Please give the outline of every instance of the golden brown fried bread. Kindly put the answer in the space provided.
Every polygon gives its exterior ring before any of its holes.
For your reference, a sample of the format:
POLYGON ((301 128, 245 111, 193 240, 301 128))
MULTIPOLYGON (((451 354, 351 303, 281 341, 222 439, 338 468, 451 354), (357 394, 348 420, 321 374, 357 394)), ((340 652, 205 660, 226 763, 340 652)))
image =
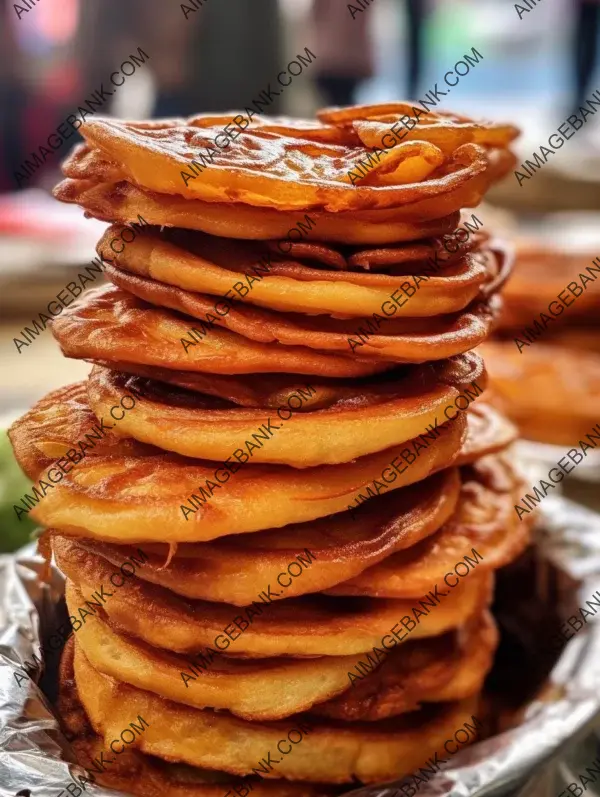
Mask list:
POLYGON ((338 697, 312 707, 312 713, 349 722, 379 720, 418 709, 422 703, 462 700, 480 692, 485 678, 491 668, 498 641, 498 632, 491 614, 485 611, 472 619, 458 632, 407 644, 386 658, 380 666, 372 672, 375 657, 366 660, 364 654, 353 672, 352 686, 338 697))
POLYGON ((451 233, 459 223, 460 213, 456 211, 435 216, 428 200, 397 208, 349 211, 338 213, 311 211, 309 219, 295 211, 279 211, 275 209, 238 204, 234 214, 230 203, 216 203, 147 191, 124 180, 112 182, 67 178, 58 184, 52 194, 62 202, 78 204, 90 215, 103 221, 122 224, 139 223, 140 215, 147 224, 201 231, 212 235, 235 239, 280 240, 286 250, 291 240, 290 231, 302 223, 306 240, 339 242, 343 244, 382 245, 414 240, 451 233))
MULTIPOLYGON (((296 524, 246 535, 225 536, 212 543, 188 544, 179 547, 175 556, 170 558, 169 546, 143 544, 145 560, 137 575, 185 597, 247 606, 270 583, 274 588, 273 600, 293 597, 322 590, 351 578, 395 551, 410 547, 439 529, 455 510, 460 490, 460 480, 456 469, 448 469, 414 485, 380 496, 358 523, 351 512, 344 512, 302 524, 296 524)), ((89 540, 63 537, 54 531, 56 551, 83 548, 118 567, 128 556, 137 554, 136 547, 93 542, 89 540)))
POLYGON ((598 410, 600 399, 600 356, 594 353, 569 349, 536 342, 519 351, 514 342, 489 342, 478 349, 489 367, 490 381, 490 403, 508 416, 518 427, 523 437, 540 442, 569 446, 578 445, 579 441, 590 442, 586 437, 598 422, 598 410))
POLYGON ((86 382, 80 382, 50 392, 9 427, 8 432, 16 457, 24 471, 35 479, 40 473, 54 464, 80 441, 89 446, 85 456, 110 455, 129 455, 142 457, 147 454, 157 454, 157 449, 132 439, 119 436, 107 423, 102 423, 102 434, 98 430, 98 420, 89 407, 86 382))
MULTIPOLYGON (((281 658, 253 660, 226 658, 217 659, 203 671, 191 666, 186 657, 147 645, 133 638, 118 634, 105 622, 97 617, 87 619, 77 633, 77 642, 90 663, 98 672, 173 701, 197 708, 223 709, 250 721, 275 720, 313 709, 319 714, 346 720, 377 720, 414 710, 422 702, 441 702, 438 695, 448 702, 472 696, 478 692, 491 665, 497 636, 492 618, 486 613, 462 631, 408 643, 391 651, 381 666, 371 673, 361 661, 361 655, 302 659, 281 658)), ((71 614, 85 604, 83 595, 70 583, 67 590, 67 604, 71 614)))
POLYGON ((468 412, 468 434, 460 453, 456 460, 457 465, 471 464, 484 455, 498 453, 506 448, 518 438, 518 432, 515 426, 502 414, 487 402, 481 401, 470 405, 468 412))
POLYGON ((478 573, 496 570, 508 564, 521 554, 530 540, 530 524, 519 522, 514 513, 514 504, 522 492, 524 482, 506 457, 491 455, 464 469, 461 496, 456 512, 440 531, 411 547, 388 557, 351 580, 329 589, 327 594, 368 596, 384 598, 403 598, 423 594, 431 580, 443 572, 449 586, 474 570, 478 573), (458 562, 461 569, 456 575, 454 569, 458 562), (470 565, 462 560, 469 554, 470 565))
POLYGON ((551 319, 548 323, 548 333, 578 324, 597 324, 600 313, 600 284, 597 280, 600 267, 596 252, 575 253, 522 243, 517 249, 513 277, 503 290, 504 304, 501 322, 502 329, 513 329, 518 335, 520 330, 533 327, 536 319, 541 326, 540 314, 544 313, 551 319), (566 285, 575 283, 575 291, 580 290, 579 295, 572 295, 566 285), (571 299, 566 308, 557 297, 564 292, 566 304, 571 299))
MULTIPOLYGON (((272 252, 268 244, 250 241, 241 242, 181 230, 159 232, 157 228, 145 229, 117 254, 110 245, 125 229, 114 224, 106 231, 97 248, 99 255, 119 270, 147 279, 123 281, 122 287, 132 286, 148 300, 162 299, 160 303, 201 318, 210 313, 229 329, 244 335, 254 319, 265 319, 282 343, 299 342, 282 338, 286 329, 285 320, 279 322, 276 314, 252 310, 248 304, 287 313, 329 314, 364 318, 376 313, 386 319, 386 324, 394 324, 398 317, 429 317, 459 312, 481 295, 483 288, 494 280, 500 269, 500 253, 485 246, 447 262, 406 261, 414 247, 409 245, 379 250, 378 260, 387 260, 386 273, 339 269, 347 262, 337 250, 306 243, 304 253, 297 244, 294 255, 287 257, 280 252, 272 252), (182 292, 159 290, 161 284, 181 288, 182 292), (338 265, 337 269, 325 268, 332 261, 338 265), (152 290, 152 280, 160 284, 152 290), (217 296, 217 301, 203 294, 217 296)), ((108 277, 115 283, 125 279, 108 266, 108 277)), ((355 253, 364 261, 370 255, 364 251, 355 253)))
POLYGON ((89 403, 97 418, 110 417, 111 408, 118 407, 123 395, 136 397, 131 412, 119 412, 118 433, 158 447, 194 458, 224 461, 240 448, 252 454, 253 463, 277 463, 302 468, 324 464, 337 464, 392 447, 428 432, 435 424, 446 420, 445 409, 454 407, 456 399, 463 394, 461 386, 468 373, 479 372, 469 391, 478 397, 485 384, 483 365, 472 360, 466 369, 457 360, 454 381, 450 363, 440 379, 434 369, 421 368, 420 372, 408 372, 394 384, 383 382, 364 392, 360 391, 318 410, 297 412, 318 390, 309 381, 274 412, 241 408, 214 397, 205 396, 163 384, 128 376, 97 366, 93 369, 87 384, 89 403))
MULTIPOLYGON (((442 583, 443 573, 437 573, 426 594, 414 599, 390 600, 363 598, 344 598, 316 595, 272 601, 267 583, 250 607, 243 609, 232 605, 185 599, 159 586, 134 578, 117 590, 104 602, 102 610, 116 631, 133 635, 145 642, 174 652, 196 654, 204 649, 211 662, 222 650, 235 657, 267 658, 275 656, 311 657, 316 656, 346 656, 364 652, 381 645, 381 638, 396 626, 400 642, 437 635, 459 627, 470 617, 488 605, 493 584, 493 574, 472 572, 458 584, 450 588, 442 583), (400 623, 403 618, 415 616, 416 625, 406 634, 400 623), (233 626, 235 620, 244 633, 237 634, 233 626), (231 629, 232 642, 224 633, 225 627, 231 629)), ((64 548, 54 548, 58 566, 83 594, 86 600, 97 600, 93 594, 103 584, 107 584, 115 568, 105 560, 80 548, 64 548)))
MULTIPOLYGON (((121 543, 148 542, 199 542, 230 534, 249 532, 312 520, 352 508, 362 490, 384 492, 421 481, 429 475, 450 465, 459 452, 466 434, 466 414, 457 412, 456 418, 439 427, 436 440, 430 442, 424 438, 341 465, 316 467, 299 471, 285 466, 261 465, 244 466, 244 460, 237 456, 229 465, 189 459, 173 454, 158 454, 141 457, 125 456, 96 456, 82 459, 50 490, 45 489, 30 515, 47 527, 60 528, 65 534, 121 543)), ((36 429, 18 427, 11 430, 19 462, 27 462, 19 453, 28 441, 36 444, 36 429)), ((33 481, 45 475, 45 471, 27 471, 33 481)))
POLYGON ((78 763, 84 768, 94 770, 94 777, 97 784, 141 797, 221 797, 233 788, 247 787, 257 797, 324 797, 332 792, 330 788, 300 782, 280 781, 269 781, 236 777, 222 772, 197 768, 182 764, 171 764, 133 749, 125 749, 117 757, 108 752, 104 740, 94 733, 79 699, 74 679, 73 664, 74 642, 71 638, 65 648, 61 661, 57 708, 62 728, 70 742, 78 763), (107 764, 99 770, 96 760, 102 760, 107 764))
POLYGON ((364 782, 377 782, 402 776, 419 767, 442 746, 445 740, 466 722, 472 722, 478 703, 472 699, 439 710, 425 711, 388 721, 350 726, 316 718, 307 720, 301 715, 278 722, 249 723, 221 712, 203 711, 168 701, 99 673, 89 663, 76 644, 74 668, 78 693, 94 730, 107 741, 116 737, 133 719, 141 715, 148 725, 136 739, 136 746, 145 753, 198 766, 223 770, 240 775, 251 774, 265 756, 274 754, 281 739, 287 745, 288 734, 295 730, 296 747, 289 746, 290 754, 276 758, 275 765, 264 777, 343 783, 358 778, 364 782))
POLYGON ((102 158, 117 164, 122 178, 148 190, 212 202, 231 202, 287 210, 330 210, 335 212, 371 208, 387 208, 433 198, 453 196, 462 188, 473 188, 473 194, 467 202, 462 195, 447 212, 479 202, 490 181, 486 176, 491 167, 484 148, 475 144, 464 144, 447 156, 436 146, 425 141, 401 143, 379 156, 369 173, 365 185, 360 182, 353 185, 349 174, 367 154, 365 148, 313 142, 257 129, 241 133, 232 146, 220 152, 210 146, 219 129, 178 126, 157 130, 130 129, 122 121, 97 118, 83 125, 81 131, 90 149, 99 151, 102 158))
MULTIPOLYGON (((173 355, 183 368, 186 358, 215 328, 226 328, 252 341, 269 344, 284 344, 283 352, 291 352, 287 346, 301 347, 348 356, 355 355, 360 362, 380 361, 380 371, 385 363, 416 363, 451 357, 470 350, 486 339, 498 315, 501 304, 498 299, 477 301, 461 312, 429 318, 387 318, 379 313, 370 318, 335 318, 325 315, 312 316, 293 313, 279 313, 252 307, 228 309, 228 303, 210 296, 191 292, 106 266, 107 275, 116 287, 151 306, 168 308, 189 317, 179 340, 180 349, 173 355)), ((394 304, 385 302, 389 309, 394 304)), ((397 293, 396 298, 400 301, 402 297, 397 293)), ((295 348, 292 353, 303 350, 295 348)), ((378 362, 371 370, 375 372, 378 362)))
POLYGON ((188 339, 195 320, 156 308, 112 286, 88 291, 53 321, 52 331, 66 357, 78 359, 94 359, 110 361, 125 361, 175 369, 223 374, 274 372, 312 374, 327 376, 359 376, 380 372, 389 368, 390 364, 366 361, 356 357, 324 353, 302 346, 287 347, 276 344, 257 343, 222 328, 213 328, 209 334, 187 349, 181 339, 188 339))

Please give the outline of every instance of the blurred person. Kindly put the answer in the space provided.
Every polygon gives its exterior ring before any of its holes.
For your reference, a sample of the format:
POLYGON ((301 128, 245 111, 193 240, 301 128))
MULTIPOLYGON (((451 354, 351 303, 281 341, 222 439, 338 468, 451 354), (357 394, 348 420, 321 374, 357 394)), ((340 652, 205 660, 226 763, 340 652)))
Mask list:
MULTIPOLYGON (((148 63, 156 83, 156 98, 152 115, 161 117, 186 116, 201 112, 241 109, 273 81, 283 67, 279 44, 281 37, 278 0, 263 0, 259 3, 249 3, 245 0, 189 0, 183 3, 158 0, 103 0, 87 0, 87 23, 81 46, 86 50, 89 69, 94 75, 93 85, 107 76, 129 52, 135 52, 140 45, 150 56, 148 63)), ((271 107, 274 114, 280 109, 276 96, 271 107)))
POLYGON ((417 98, 423 72, 424 60, 424 46, 426 14, 425 0, 406 0, 407 24, 407 56, 408 60, 407 95, 411 100, 417 98))
POLYGON ((373 63, 372 45, 368 30, 371 9, 367 7, 359 13, 355 11, 354 18, 347 5, 336 0, 313 0, 311 11, 314 47, 317 57, 315 64, 316 83, 327 105, 352 105, 357 87, 364 80, 372 76, 374 72, 373 63))
POLYGON ((571 45, 572 60, 575 74, 575 94, 573 99, 574 105, 570 113, 575 113, 585 102, 597 87, 592 87, 591 82, 598 63, 598 38, 600 30, 600 0, 575 0, 575 27, 573 39, 571 45))

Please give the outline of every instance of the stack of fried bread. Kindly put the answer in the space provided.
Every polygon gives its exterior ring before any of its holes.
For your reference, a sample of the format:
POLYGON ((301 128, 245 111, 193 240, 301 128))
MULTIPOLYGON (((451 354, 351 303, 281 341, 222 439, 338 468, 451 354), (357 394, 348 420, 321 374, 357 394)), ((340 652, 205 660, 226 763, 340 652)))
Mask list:
POLYGON ((486 366, 472 350, 488 336, 498 312, 498 291, 511 268, 507 250, 466 213, 514 163, 508 148, 516 129, 429 111, 392 143, 385 134, 413 111, 407 104, 322 110, 316 120, 258 118, 219 149, 213 142, 237 115, 142 123, 95 119, 81 129, 86 142, 68 157, 56 196, 111 224, 98 246, 110 285, 84 293, 52 325, 64 355, 94 363, 88 381, 50 393, 12 427, 11 440, 26 474, 41 484, 53 469, 61 474, 32 508, 67 580, 66 597, 74 633, 62 659, 61 710, 83 767, 105 751, 99 781, 142 795, 269 795, 309 797, 412 775, 451 740, 444 757, 476 739, 482 688, 497 646, 497 631, 489 611, 495 571, 516 558, 528 543, 529 528, 512 511, 520 480, 506 452, 516 433, 510 423, 485 403, 486 366))

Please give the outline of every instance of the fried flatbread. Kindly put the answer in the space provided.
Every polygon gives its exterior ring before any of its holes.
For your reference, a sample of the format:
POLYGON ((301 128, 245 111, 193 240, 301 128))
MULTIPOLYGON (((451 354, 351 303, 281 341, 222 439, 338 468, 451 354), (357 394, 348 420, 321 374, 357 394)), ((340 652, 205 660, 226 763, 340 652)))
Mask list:
MULTIPOLYGON (((257 242, 239 242, 202 234, 178 231, 160 233, 154 228, 143 231, 119 253, 113 251, 111 244, 124 228, 114 225, 106 231, 97 248, 99 255, 122 271, 196 294, 196 312, 190 314, 193 296, 188 296, 188 308, 175 307, 192 315, 222 317, 220 323, 244 334, 240 322, 264 318, 276 334, 285 334, 285 320, 279 322, 281 329, 276 329, 277 316, 248 308, 248 304, 288 313, 327 314, 342 318, 355 317, 366 319, 377 313, 391 336, 399 319, 437 316, 459 312, 481 295, 483 288, 495 279, 500 269, 500 253, 484 247, 445 264, 443 270, 435 264, 406 260, 402 248, 383 250, 378 259, 388 259, 387 273, 324 269, 320 263, 328 253, 336 261, 337 250, 320 252, 315 245, 303 253, 303 259, 316 261, 313 265, 294 258, 282 259, 282 253, 271 253, 269 247, 257 242), (233 317, 219 305, 233 305, 233 317), (215 295, 217 300, 202 295, 215 295)), ((186 296, 173 292, 166 297, 181 304, 186 296)), ((108 269, 109 277, 116 282, 114 270, 108 269)), ((161 294, 155 287, 153 296, 160 298, 161 294)), ((146 290, 151 291, 153 285, 146 283, 146 290)), ((368 255, 358 252, 363 260, 368 255)), ((296 257, 302 256, 296 247, 296 257)), ((349 348, 345 340, 342 348, 349 348)), ((301 322, 292 315, 292 321, 301 322)))
MULTIPOLYGON (((251 452, 253 463, 276 463, 302 468, 326 464, 339 464, 398 445, 426 433, 445 420, 444 412, 460 395, 465 373, 457 366, 456 382, 452 378, 452 368, 448 368, 440 379, 434 369, 399 376, 395 384, 383 382, 365 391, 360 390, 327 406, 309 411, 297 412, 318 390, 309 381, 274 412, 257 410, 229 405, 221 399, 134 377, 96 366, 91 372, 87 385, 89 405, 98 418, 110 417, 111 408, 119 408, 118 433, 164 449, 194 458, 224 461, 238 450, 251 452), (123 412, 118 406, 124 395, 135 397, 135 405, 130 412, 123 412)), ((485 372, 475 364, 468 372, 480 371, 471 391, 478 395, 485 384, 485 372)))
MULTIPOLYGON (((476 184, 479 202, 489 185, 489 180, 476 181, 491 168, 485 149, 477 144, 463 144, 446 157, 438 147, 425 141, 402 143, 380 155, 368 174, 369 185, 354 183, 348 175, 367 154, 364 148, 313 142, 257 129, 241 133, 232 146, 220 152, 210 145, 220 129, 183 126, 155 130, 131 129, 124 122, 96 117, 82 126, 81 131, 89 147, 100 152, 103 157, 119 165, 119 170, 125 179, 148 190, 212 202, 232 202, 279 209, 303 211, 314 209, 337 211, 391 207, 451 194, 464 186, 476 184)), ((460 201, 447 213, 470 204, 460 201)))
POLYGON ((473 569, 479 573, 493 571, 507 565, 521 554, 530 541, 530 524, 521 522, 515 517, 514 504, 523 489, 523 480, 506 456, 493 455, 484 458, 469 468, 464 469, 461 497, 456 512, 440 530, 414 546, 391 555, 351 580, 329 589, 327 594, 367 596, 385 598, 404 598, 422 594, 431 580, 443 572, 448 578, 448 585, 459 581, 453 567, 458 563, 469 572, 469 566, 463 561, 465 554, 469 555, 473 569))
POLYGON ((74 679, 73 663, 74 643, 72 639, 67 642, 61 661, 57 709, 63 730, 81 767, 92 770, 95 783, 141 797, 222 797, 234 788, 241 789, 245 787, 256 797, 324 797, 332 793, 331 787, 312 785, 308 783, 284 781, 266 781, 257 777, 247 778, 234 777, 222 772, 197 768, 178 763, 171 764, 133 749, 124 749, 118 757, 108 752, 103 739, 94 733, 79 699, 74 679), (104 765, 98 766, 97 761, 105 761, 104 765))
POLYGON ((223 651, 234 657, 267 658, 275 656, 311 657, 316 656, 347 656, 365 652, 383 644, 381 639, 395 627, 401 642, 440 634, 459 627, 469 618, 487 606, 491 597, 493 574, 472 572, 452 589, 442 583, 444 572, 436 573, 425 594, 413 599, 399 600, 339 597, 316 595, 272 601, 266 584, 251 606, 243 609, 232 605, 185 599, 166 589, 134 577, 116 590, 108 588, 115 567, 102 558, 78 547, 56 546, 55 553, 58 566, 83 594, 85 599, 98 602, 94 594, 104 583, 112 594, 104 600, 99 611, 106 616, 115 630, 130 634, 151 645, 179 653, 206 654, 205 666, 223 651), (400 621, 414 622, 409 634, 400 621))
POLYGON ((522 436, 534 441, 572 447, 593 444, 593 439, 588 438, 598 422, 598 411, 600 396, 600 356, 593 352, 579 351, 538 341, 525 345, 521 341, 521 351, 514 342, 489 341, 479 350, 490 365, 490 403, 510 418, 518 427, 522 436))
POLYGON ((363 656, 353 673, 352 687, 338 697, 312 707, 312 713, 349 722, 362 721, 375 721, 417 709, 424 703, 462 700, 480 693, 485 678, 491 668, 499 637, 492 615, 487 610, 470 620, 459 632, 404 645, 395 655, 388 656, 374 672, 372 660, 363 656))
MULTIPOLYGON (((201 709, 226 710, 249 721, 278 720, 308 710, 316 710, 318 714, 351 721, 382 719, 419 708, 420 702, 441 702, 437 695, 444 694, 443 703, 473 696, 478 692, 491 665, 497 636, 492 619, 487 613, 462 631, 449 633, 437 638, 418 640, 393 649, 380 667, 370 674, 359 656, 325 657, 306 659, 281 658, 253 660, 220 658, 204 671, 191 670, 189 661, 183 656, 150 646, 130 637, 118 634, 105 622, 97 617, 88 619, 77 633, 76 640, 91 665, 99 672, 178 703, 201 709), (349 680, 351 670, 356 683, 349 680)), ((70 583, 67 592, 67 602, 70 613, 85 605, 82 594, 70 583)))
MULTIPOLYGON (((350 578, 394 552, 411 546, 438 530, 449 519, 456 507, 460 489, 460 480, 456 469, 448 469, 408 488, 382 495, 358 523, 349 511, 313 521, 244 535, 225 536, 212 543, 188 544, 179 547, 175 556, 169 559, 169 548, 165 545, 143 545, 144 565, 139 571, 139 576, 185 597, 228 603, 241 606, 250 605, 266 584, 272 584, 284 599, 320 591, 350 578)), ((94 542, 90 540, 61 537, 59 532, 53 530, 54 544, 58 551, 81 547, 119 567, 126 557, 138 553, 135 547, 94 542)))
POLYGON ((459 451, 466 432, 466 419, 463 414, 441 428, 439 437, 409 465, 400 461, 402 446, 340 465, 316 467, 299 471, 285 466, 255 465, 227 470, 218 465, 167 454, 140 457, 116 456, 94 456, 77 463, 31 510, 31 515, 42 525, 61 529, 65 534, 121 543, 148 542, 174 543, 207 541, 227 534, 251 532, 311 520, 348 509, 360 491, 367 488, 395 463, 394 475, 385 491, 415 483, 450 465, 459 451), (223 480, 223 469, 230 475, 223 480))
POLYGON ((347 725, 333 721, 297 715, 284 721, 266 723, 248 722, 221 712, 204 711, 168 701, 99 673, 90 664, 76 644, 74 668, 78 693, 94 730, 109 743, 141 715, 147 724, 133 744, 145 753, 197 766, 222 770, 241 775, 251 774, 268 755, 275 766, 270 765, 264 777, 342 783, 357 778, 364 782, 377 782, 400 777, 419 767, 443 745, 444 741, 466 722, 472 722, 478 701, 471 699, 440 710, 433 709, 378 723, 347 725), (287 740, 294 731, 295 747, 287 740))
POLYGON ((223 328, 214 328, 202 340, 189 339, 195 320, 154 307, 112 286, 89 290, 53 321, 52 330, 65 356, 77 359, 91 359, 125 361, 175 369, 223 374, 274 373, 297 373, 326 376, 359 376, 380 372, 391 367, 388 363, 370 362, 359 357, 319 352, 307 347, 257 343, 223 328), (188 348, 181 342, 184 338, 188 343, 188 348))
POLYGON ((304 237, 308 240, 336 242, 346 244, 363 244, 381 245, 414 240, 451 233, 459 223, 460 213, 454 209, 455 202, 450 203, 452 208, 449 212, 428 200, 397 208, 351 211, 336 213, 313 211, 300 217, 298 212, 237 204, 233 213, 231 204, 208 202, 145 190, 126 181, 110 182, 67 178, 56 186, 53 193, 58 200, 79 205, 91 216, 106 222, 123 224, 140 223, 140 215, 146 224, 201 231, 212 235, 235 239, 279 240, 287 247, 294 238, 289 234, 302 223, 304 237))

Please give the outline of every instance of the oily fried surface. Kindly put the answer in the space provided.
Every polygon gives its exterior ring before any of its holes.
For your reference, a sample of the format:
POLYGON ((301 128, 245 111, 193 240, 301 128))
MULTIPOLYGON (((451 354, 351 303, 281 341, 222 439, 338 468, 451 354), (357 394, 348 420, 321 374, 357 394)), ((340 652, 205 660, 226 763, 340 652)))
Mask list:
POLYGON ((94 770, 94 779, 97 784, 140 797, 221 797, 229 790, 246 786, 257 797, 324 797, 332 792, 331 787, 284 781, 267 782, 261 779, 233 777, 225 773, 212 770, 206 770, 181 764, 171 764, 152 756, 147 756, 136 750, 126 749, 118 757, 108 756, 112 762, 99 773, 94 761, 104 752, 106 763, 108 750, 103 739, 94 733, 79 699, 74 679, 73 661, 74 655, 74 641, 69 640, 63 654, 61 665, 58 702, 56 707, 64 733, 70 741, 78 763, 85 768, 94 770))
MULTIPOLYGON (((212 202, 232 202, 288 210, 318 209, 336 211, 391 207, 452 194, 462 188, 476 184, 475 192, 479 201, 489 182, 485 177, 491 166, 484 147, 474 144, 464 144, 447 156, 436 146, 426 141, 402 142, 382 155, 372 167, 367 180, 372 185, 352 184, 347 174, 368 154, 364 147, 345 146, 305 140, 259 129, 241 133, 227 150, 212 150, 206 159, 212 140, 220 129, 183 126, 150 130, 133 129, 124 122, 96 117, 82 127, 82 133, 89 147, 99 151, 102 157, 118 165, 123 178, 148 190, 212 202), (203 155, 205 167, 198 162, 203 155)), ((471 203, 460 201, 452 210, 471 203)))
POLYGON ((354 776, 365 782, 376 782, 403 776, 424 763, 458 727, 471 720, 478 703, 473 699, 438 710, 424 711, 402 718, 364 725, 345 726, 334 721, 297 715, 285 721, 250 723, 222 712, 203 711, 171 702, 100 674, 91 666, 80 649, 76 646, 74 668, 78 693, 94 730, 108 740, 116 737, 140 713, 149 726, 137 738, 137 747, 145 753, 202 767, 218 769, 241 775, 248 774, 270 753, 274 754, 279 741, 301 725, 300 740, 287 757, 282 755, 266 777, 337 783, 350 782, 354 776))
MULTIPOLYGON (((192 669, 186 657, 157 648, 116 632, 105 622, 97 617, 86 622, 77 633, 77 643, 92 666, 102 674, 173 701, 200 709, 226 710, 249 721, 275 720, 313 709, 319 714, 345 720, 377 720, 414 710, 423 702, 440 702, 439 693, 448 702, 469 697, 479 692, 492 660, 496 641, 495 626, 487 612, 485 616, 469 622, 463 631, 408 643, 393 649, 382 665, 371 674, 366 670, 354 677, 362 680, 357 689, 349 680, 349 675, 360 663, 361 656, 322 657, 306 659, 275 658, 269 659, 218 659, 204 671, 192 669)), ((66 593, 70 613, 85 605, 83 595, 70 583, 66 593)))
MULTIPOLYGON (((149 644, 175 652, 193 654, 212 647, 212 658, 219 655, 218 648, 235 657, 267 658, 275 656, 311 657, 316 656, 347 656, 365 652, 381 644, 382 637, 415 607, 419 608, 419 599, 391 600, 313 595, 272 602, 258 596, 250 609, 245 610, 232 605, 185 599, 166 589, 134 577, 105 600, 102 610, 114 629, 134 636, 149 644), (223 631, 238 617, 250 625, 228 645, 223 631)), ((435 608, 420 607, 424 618, 417 616, 418 624, 411 631, 410 640, 437 635, 459 627, 470 617, 488 605, 494 578, 491 573, 472 573, 453 589, 445 588, 441 571, 428 586, 428 591, 435 591, 437 581, 441 592, 436 599, 428 598, 435 608)), ((108 585, 115 566, 82 548, 70 547, 55 540, 54 552, 59 567, 88 600, 102 584, 108 585)))
POLYGON ((467 437, 457 458, 456 464, 460 465, 471 464, 485 455, 498 453, 506 448, 518 438, 518 432, 515 426, 502 414, 488 403, 482 401, 471 404, 468 410, 468 428, 467 437))
POLYGON ((408 644, 386 658, 374 672, 369 672, 370 662, 364 662, 355 669, 352 686, 338 697, 313 707, 312 711, 318 715, 346 721, 375 721, 417 709, 424 703, 462 700, 480 693, 487 674, 491 668, 498 641, 498 632, 491 614, 485 610, 471 619, 457 632, 408 644))
MULTIPOLYGON (((410 547, 439 529, 455 510, 460 490, 460 481, 456 469, 448 469, 410 487, 382 495, 358 523, 349 511, 302 524, 295 524, 245 535, 226 536, 212 543, 179 545, 175 557, 169 558, 169 546, 143 544, 146 560, 138 575, 143 579, 167 588, 185 597, 230 603, 241 606, 249 605, 268 583, 275 589, 274 600, 316 592, 351 578, 395 551, 410 547), (300 577, 290 578, 286 572, 289 564, 296 561, 299 553, 307 564, 300 577), (283 573, 279 586, 276 579, 283 573), (279 587, 286 584, 285 592, 279 587)), ((83 548, 117 566, 138 550, 134 547, 61 537, 60 532, 54 532, 57 548, 66 551, 83 548)))
MULTIPOLYGON (((499 300, 475 302, 464 311, 430 318, 389 318, 379 313, 370 318, 338 319, 323 315, 316 316, 275 312, 256 307, 235 305, 229 310, 227 304, 211 296, 185 290, 107 266, 107 277, 126 295, 133 296, 155 307, 164 307, 190 316, 179 345, 186 356, 214 328, 226 328, 252 341, 313 349, 326 353, 336 353, 341 356, 356 355, 360 361, 416 363, 455 356, 471 349, 486 339, 499 313, 499 300)), ((395 306, 389 301, 383 301, 387 312, 395 306)))
POLYGON ((540 340, 519 350, 514 342, 494 342, 487 343, 479 349, 490 367, 490 402, 509 417, 518 427, 522 436, 532 440, 571 447, 586 438, 598 421, 598 410, 600 398, 600 356, 593 352, 579 351, 546 344, 540 340))
MULTIPOLYGON (((402 318, 427 317, 458 312, 483 294, 483 289, 494 281, 500 269, 500 253, 484 246, 442 265, 409 259, 420 250, 409 246, 383 249, 376 252, 375 257, 381 262, 386 261, 386 273, 368 273, 339 269, 347 262, 339 251, 323 245, 304 244, 304 251, 296 246, 294 255, 287 259, 267 244, 249 241, 239 242, 187 231, 159 232, 155 227, 140 234, 118 254, 111 249, 111 242, 121 234, 122 227, 114 225, 106 231, 97 248, 99 255, 122 271, 195 293, 208 294, 218 297, 232 296, 225 304, 234 303, 234 318, 245 319, 247 327, 254 318, 271 326, 276 335, 275 316, 256 313, 248 304, 288 313, 312 313, 364 318, 376 313, 385 318, 387 334, 394 334, 395 315, 402 318), (405 302, 390 303, 391 296, 404 284, 409 295, 405 302), (323 268, 333 262, 337 264, 336 270, 323 268), (417 275, 407 281, 403 275, 417 275), (382 307, 387 301, 392 309, 382 307)), ((208 312, 218 317, 222 311, 206 296, 197 297, 196 312, 188 312, 195 306, 188 295, 188 306, 174 308, 201 318, 208 312), (201 301, 211 302, 204 308, 201 301)), ((368 250, 360 250, 355 253, 359 262, 368 264, 375 258, 368 250)), ((221 323, 245 335, 243 330, 223 311, 221 323)), ((172 291, 166 298, 181 305, 185 297, 172 291)), ((109 277, 115 281, 114 269, 108 268, 109 277)), ((160 292, 155 289, 154 296, 160 297, 160 292)))
MULTIPOLYGON (((136 396, 135 407, 118 422, 119 433, 157 447, 194 458, 224 461, 240 448, 252 453, 253 463, 278 463, 300 468, 326 464, 338 464, 397 445, 427 432, 436 421, 444 420, 444 412, 461 394, 460 384, 465 376, 459 367, 457 382, 450 379, 451 368, 446 369, 445 378, 437 380, 434 369, 399 377, 395 384, 383 382, 369 391, 356 390, 354 394, 320 409, 294 413, 290 408, 300 406, 318 390, 308 382, 289 398, 289 406, 284 405, 275 413, 232 406, 220 399, 141 379, 96 366, 87 383, 89 404, 98 418, 109 417, 111 408, 117 406, 123 396, 136 396)), ((479 372, 476 385, 482 388, 486 383, 482 365, 473 360, 472 371, 479 372)))
POLYGON ((15 455, 22 469, 33 479, 68 452, 78 441, 83 440, 90 448, 88 455, 122 455, 143 456, 149 453, 157 453, 154 448, 132 439, 118 436, 111 428, 112 422, 103 424, 102 435, 98 430, 98 419, 90 409, 88 401, 86 383, 80 382, 50 392, 9 427, 8 433, 15 455))
POLYGON ((369 596, 385 598, 401 598, 421 594, 436 575, 450 573, 450 583, 456 580, 453 570, 456 563, 462 561, 466 554, 478 563, 473 567, 479 573, 492 571, 507 565, 521 554, 530 540, 530 524, 521 522, 514 514, 514 504, 523 491, 524 483, 522 477, 517 473, 506 455, 492 455, 483 458, 474 465, 464 469, 460 500, 456 512, 438 532, 412 547, 391 555, 353 579, 330 589, 328 594, 369 596))
POLYGON ((181 339, 188 338, 195 321, 182 315, 156 308, 112 286, 88 291, 53 321, 52 331, 66 357, 78 359, 94 359, 110 361, 124 361, 179 370, 199 371, 222 374, 275 372, 313 374, 325 376, 359 376, 378 372, 390 367, 382 363, 362 361, 358 358, 320 352, 305 347, 258 343, 221 328, 217 328, 186 350, 181 339))
POLYGON ((139 215, 150 225, 193 230, 232 239, 285 240, 286 248, 290 239, 288 232, 304 222, 306 240, 327 241, 360 245, 382 245, 414 240, 451 233, 458 226, 460 214, 454 207, 457 203, 446 200, 440 207, 441 200, 425 200, 397 208, 350 211, 338 213, 311 211, 309 219, 295 211, 282 211, 269 208, 237 204, 233 213, 232 204, 209 202, 145 190, 124 180, 116 180, 108 182, 68 177, 56 186, 53 193, 58 200, 79 205, 91 216, 110 223, 139 223, 139 215))
MULTIPOLYGON (((224 481, 214 482, 216 464, 167 454, 142 457, 104 456, 82 459, 31 511, 32 516, 43 525, 61 529, 65 534, 121 543, 146 542, 193 542, 206 541, 228 534, 251 532, 314 519, 346 510, 363 490, 399 457, 403 445, 352 462, 333 466, 321 466, 300 471, 288 467, 258 464, 241 468, 224 481)), ((405 469, 398 468, 398 478, 389 483, 390 490, 420 481, 432 473, 449 466, 459 451, 466 432, 466 420, 463 414, 440 428, 440 435, 405 469)))

